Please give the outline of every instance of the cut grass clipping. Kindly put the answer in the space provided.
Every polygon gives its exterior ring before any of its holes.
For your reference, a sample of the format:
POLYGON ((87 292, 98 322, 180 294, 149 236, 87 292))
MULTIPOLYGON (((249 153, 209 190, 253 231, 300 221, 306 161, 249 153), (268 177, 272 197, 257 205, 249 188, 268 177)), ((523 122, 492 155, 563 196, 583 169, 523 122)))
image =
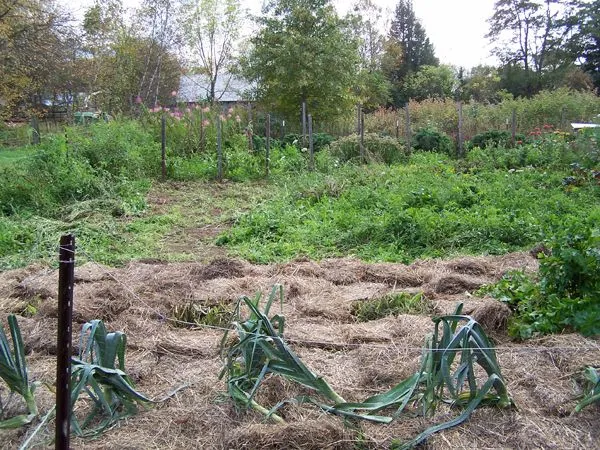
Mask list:
POLYGON ((484 405, 508 407, 511 403, 492 345, 479 324, 469 316, 461 315, 462 304, 458 306, 455 314, 434 318, 434 332, 426 340, 420 370, 388 391, 368 398, 361 403, 348 403, 321 377, 313 373, 286 344, 283 338, 285 322, 283 315, 268 316, 275 300, 283 301, 283 287, 277 284, 272 290, 262 311, 260 307, 261 295, 257 294, 253 299, 242 297, 235 308, 232 325, 238 337, 234 340, 228 339, 228 331, 224 335, 221 347, 221 354, 225 364, 219 378, 225 377, 229 396, 242 407, 255 409, 274 421, 284 423, 284 419, 276 414, 278 408, 290 400, 284 399, 270 410, 254 401, 255 395, 268 374, 278 375, 297 383, 315 392, 316 396, 302 396, 292 400, 301 403, 311 403, 330 413, 354 419, 362 419, 385 424, 391 422, 405 412, 410 403, 421 415, 432 415, 440 401, 462 408, 462 412, 450 421, 430 427, 410 441, 402 444, 398 448, 411 448, 428 438, 431 434, 459 424, 466 420, 477 406, 484 405), (476 379, 475 365, 481 366, 488 378, 482 383, 476 379), (389 411, 388 415, 379 415, 384 410, 389 411), (244 314, 246 308, 250 314, 244 314))
MULTIPOLYGON (((16 428, 29 423, 38 415, 38 410, 34 399, 35 384, 29 382, 27 365, 25 357, 25 348, 16 317, 13 315, 8 315, 8 323, 13 344, 11 349, 7 336, 4 329, 0 323, 0 376, 5 382, 10 390, 11 394, 16 393, 22 397, 27 407, 28 413, 15 416, 11 418, 0 421, 0 429, 16 428)), ((4 417, 4 402, 0 402, 0 411, 4 417)))
POLYGON ((412 314, 416 315, 423 314, 428 314, 432 312, 432 306, 428 299, 424 298, 423 293, 418 293, 414 295, 403 293, 389 294, 376 300, 362 300, 354 303, 352 309, 352 315, 356 317, 359 322, 364 322, 374 320, 392 315, 405 314, 412 314))
POLYGON ((107 333, 104 323, 100 320, 94 320, 83 325, 81 332, 79 358, 72 358, 71 402, 72 406, 72 428, 77 435, 85 437, 96 436, 119 420, 136 413, 139 405, 148 406, 152 401, 136 390, 132 381, 125 372, 125 361, 126 335, 121 332, 107 333), (84 391, 92 401, 91 411, 84 408, 83 421, 78 419, 76 403, 79 397, 84 391))

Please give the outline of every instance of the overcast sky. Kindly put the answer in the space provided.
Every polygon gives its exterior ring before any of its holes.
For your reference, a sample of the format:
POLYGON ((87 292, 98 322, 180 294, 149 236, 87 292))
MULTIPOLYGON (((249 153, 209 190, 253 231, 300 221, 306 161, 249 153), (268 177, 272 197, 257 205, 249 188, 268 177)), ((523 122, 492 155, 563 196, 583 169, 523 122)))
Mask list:
MULTIPOLYGON (((484 37, 488 30, 487 19, 492 15, 494 0, 413 0, 416 15, 421 21, 427 33, 435 48, 436 54, 442 63, 470 68, 479 64, 496 64, 497 60, 490 56, 490 47, 488 41, 484 37)), ((397 0, 373 0, 387 12, 386 18, 391 21, 397 0)), ((255 14, 259 14, 264 0, 241 0, 242 5, 255 14)), ((80 13, 88 6, 93 3, 93 0, 62 0, 80 13)), ((341 14, 345 14, 355 0, 333 0, 341 14)), ((141 0, 123 0, 124 5, 128 7, 136 7, 141 0)), ((381 31, 385 34, 389 31, 385 26, 381 31)))

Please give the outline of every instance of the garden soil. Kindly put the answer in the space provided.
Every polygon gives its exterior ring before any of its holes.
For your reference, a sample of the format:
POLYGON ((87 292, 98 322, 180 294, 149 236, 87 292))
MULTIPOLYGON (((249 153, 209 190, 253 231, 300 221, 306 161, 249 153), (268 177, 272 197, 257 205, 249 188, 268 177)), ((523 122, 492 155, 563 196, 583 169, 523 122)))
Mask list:
MULTIPOLYGON (((76 268, 73 348, 79 348, 77 332, 88 319, 103 319, 109 330, 123 330, 129 339, 125 365, 140 391, 155 399, 169 398, 121 422, 93 441, 72 437, 72 448, 88 449, 324 449, 387 448, 458 414, 450 408, 440 407, 433 418, 403 417, 389 425, 343 421, 312 406, 287 403, 278 411, 287 423, 273 424, 254 411, 238 410, 225 395, 225 383, 218 378, 222 365, 218 350, 224 331, 218 328, 194 327, 172 321, 175 312, 192 303, 206 310, 231 306, 243 295, 268 294, 273 285, 282 283, 286 295, 282 307, 286 320, 286 339, 308 367, 326 379, 346 401, 357 401, 384 391, 418 370, 424 339, 434 329, 430 315, 397 315, 360 323, 353 314, 356 302, 368 302, 394 292, 422 293, 431 303, 433 314, 452 313, 459 302, 464 302, 464 311, 480 321, 497 346, 498 359, 516 408, 506 409, 478 408, 466 423, 431 436, 421 448, 441 449, 470 448, 520 448, 589 449, 600 448, 600 409, 596 404, 572 416, 579 388, 576 375, 587 365, 600 364, 600 341, 575 334, 556 335, 518 343, 507 338, 506 326, 510 310, 492 298, 478 298, 473 293, 482 285, 496 281, 509 269, 537 270, 537 261, 525 252, 502 256, 419 261, 412 264, 367 264, 354 259, 299 260, 284 264, 254 265, 238 260, 221 258, 205 263, 133 262, 118 270, 90 262, 76 268)), ((17 313, 26 345, 32 379, 43 383, 35 393, 42 417, 52 406, 56 348, 57 271, 41 266, 0 273, 0 309, 4 322, 8 313, 17 313)), ((304 389, 274 376, 266 380, 256 398, 268 409, 283 400, 305 393, 304 389)), ((0 448, 17 448, 35 426, 0 433, 0 448)), ((36 437, 42 449, 54 433, 52 421, 36 437)))

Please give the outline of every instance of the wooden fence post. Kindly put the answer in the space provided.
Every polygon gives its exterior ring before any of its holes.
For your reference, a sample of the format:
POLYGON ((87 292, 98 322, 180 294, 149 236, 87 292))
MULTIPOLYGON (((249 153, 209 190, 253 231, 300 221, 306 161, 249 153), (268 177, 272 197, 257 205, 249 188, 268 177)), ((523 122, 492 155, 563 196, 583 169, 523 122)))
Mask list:
POLYGON ((511 138, 512 146, 515 147, 516 145, 516 130, 517 126, 516 113, 516 109, 512 109, 511 128, 511 138))
POLYGON ((302 121, 303 147, 306 148, 306 102, 307 101, 303 100, 302 105, 302 121))
POLYGON ((464 146, 463 125, 463 106, 462 101, 458 101, 458 156, 462 158, 464 155, 464 146))
POLYGON ((405 116, 406 138, 406 149, 408 154, 410 154, 412 150, 412 137, 411 122, 409 108, 408 102, 405 109, 405 116))
POLYGON ((270 153, 270 148, 271 126, 271 115, 267 113, 266 126, 266 157, 265 162, 266 174, 267 178, 269 175, 270 153))
POLYGON ((248 145, 249 151, 253 152, 254 150, 253 135, 252 114, 252 108, 251 103, 248 103, 247 107, 248 117, 247 133, 248 139, 248 145))
POLYGON ((365 149, 364 142, 364 112, 361 106, 360 111, 360 121, 359 119, 360 127, 360 153, 361 163, 365 163, 366 161, 365 149))
POLYGON ((309 169, 310 171, 314 171, 315 167, 314 160, 314 154, 313 133, 313 126, 312 115, 308 113, 308 121, 309 143, 309 150, 310 158, 309 169))
POLYGON ((221 118, 220 113, 217 117, 217 179, 220 183, 223 178, 223 165, 222 142, 221 118))
POLYGON ((41 140, 39 125, 38 119, 35 115, 31 118, 32 138, 32 145, 36 145, 40 144, 41 140))
POLYGON ((166 118, 163 113, 161 120, 161 161, 162 177, 163 181, 166 180, 167 173, 166 172, 166 118))
POLYGON ((72 341, 72 322, 75 250, 75 239, 73 235, 65 235, 60 238, 59 257, 58 305, 57 354, 56 407, 55 450, 69 450, 70 428, 71 404, 70 393, 71 371, 72 341))
POLYGON ((399 118, 396 118, 396 139, 399 140, 400 133, 399 118))

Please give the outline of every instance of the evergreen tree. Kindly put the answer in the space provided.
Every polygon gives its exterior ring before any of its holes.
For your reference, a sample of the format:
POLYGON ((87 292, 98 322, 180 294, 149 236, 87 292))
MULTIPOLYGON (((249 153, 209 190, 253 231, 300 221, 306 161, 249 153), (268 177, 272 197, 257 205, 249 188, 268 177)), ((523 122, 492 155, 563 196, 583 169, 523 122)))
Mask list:
POLYGON ((408 100, 406 91, 404 87, 404 82, 409 75, 414 74, 423 66, 437 66, 439 62, 435 55, 433 47, 423 27, 415 15, 412 0, 399 0, 394 13, 386 49, 397 53, 400 49, 403 61, 399 64, 386 64, 387 76, 394 87, 393 91, 394 103, 398 107, 408 100))

